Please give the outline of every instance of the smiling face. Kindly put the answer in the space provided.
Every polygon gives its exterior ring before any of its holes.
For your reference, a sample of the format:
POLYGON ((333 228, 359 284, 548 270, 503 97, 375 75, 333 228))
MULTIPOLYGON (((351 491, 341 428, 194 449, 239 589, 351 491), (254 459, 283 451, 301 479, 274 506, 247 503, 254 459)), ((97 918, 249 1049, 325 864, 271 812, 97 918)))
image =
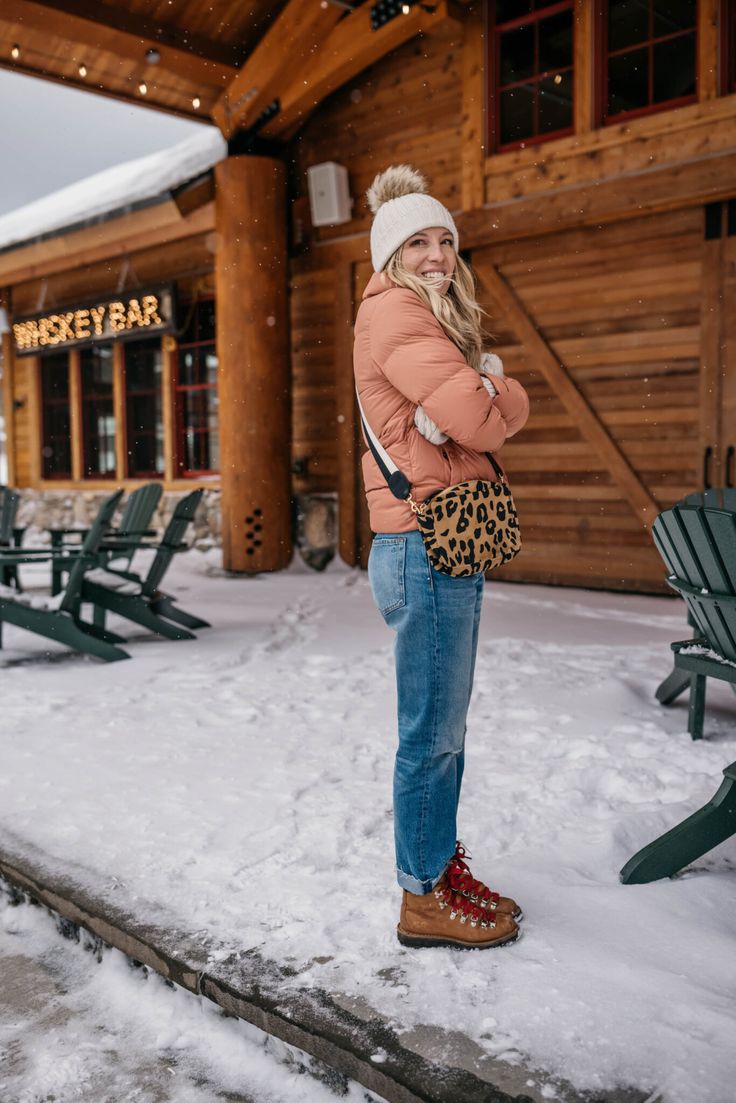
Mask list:
POLYGON ((401 259, 405 268, 413 274, 426 281, 442 294, 445 295, 450 285, 450 278, 455 271, 456 257, 453 236, 445 227, 434 227, 421 230, 406 240, 402 247, 401 259))

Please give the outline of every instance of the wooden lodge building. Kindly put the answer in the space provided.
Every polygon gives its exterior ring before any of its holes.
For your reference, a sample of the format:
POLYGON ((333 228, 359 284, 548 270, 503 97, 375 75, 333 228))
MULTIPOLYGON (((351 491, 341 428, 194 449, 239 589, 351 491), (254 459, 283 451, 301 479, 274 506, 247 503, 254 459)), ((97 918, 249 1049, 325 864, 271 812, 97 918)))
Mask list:
POLYGON ((370 271, 366 190, 377 170, 404 161, 425 171, 434 193, 453 211, 505 369, 528 387, 532 410, 527 428, 503 450, 524 529, 524 552, 502 572, 506 579, 654 591, 662 589, 662 568, 648 529, 656 514, 687 493, 736 479, 736 2, 730 0, 490 0, 484 4, 324 0, 176 2, 4 0, 0 15, 0 65, 216 123, 228 144, 208 165, 154 196, 0 247, 0 295, 8 320, 3 339, 3 388, 10 482, 46 496, 160 479, 172 495, 199 483, 222 493, 222 537, 226 567, 239 571, 279 569, 291 558, 295 502, 337 502, 339 552, 348 563, 365 562, 369 540, 358 462, 361 453, 352 383, 352 322, 370 271), (353 207, 324 225, 312 215, 308 169, 328 162, 345 168, 353 207))

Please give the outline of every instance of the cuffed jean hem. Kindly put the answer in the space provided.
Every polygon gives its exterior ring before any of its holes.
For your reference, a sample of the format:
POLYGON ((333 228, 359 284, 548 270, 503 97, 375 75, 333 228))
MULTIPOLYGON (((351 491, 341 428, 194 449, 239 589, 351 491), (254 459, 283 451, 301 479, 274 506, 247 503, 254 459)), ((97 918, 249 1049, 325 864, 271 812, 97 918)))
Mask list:
POLYGON ((400 887, 416 895, 425 895, 431 892, 444 874, 449 864, 450 859, 448 858, 440 873, 433 879, 429 879, 422 881, 403 871, 397 868, 396 870, 397 880, 400 887))

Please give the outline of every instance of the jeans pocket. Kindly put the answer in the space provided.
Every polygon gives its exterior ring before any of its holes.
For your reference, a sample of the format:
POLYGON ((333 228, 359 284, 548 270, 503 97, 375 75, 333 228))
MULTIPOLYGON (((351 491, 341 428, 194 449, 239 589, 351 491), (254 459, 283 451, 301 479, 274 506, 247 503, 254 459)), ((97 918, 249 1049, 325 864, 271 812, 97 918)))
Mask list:
POLYGON ((368 570, 369 580, 374 600, 379 610, 384 617, 405 605, 405 579, 406 537, 397 536, 388 539, 378 538, 374 540, 369 557, 368 570))

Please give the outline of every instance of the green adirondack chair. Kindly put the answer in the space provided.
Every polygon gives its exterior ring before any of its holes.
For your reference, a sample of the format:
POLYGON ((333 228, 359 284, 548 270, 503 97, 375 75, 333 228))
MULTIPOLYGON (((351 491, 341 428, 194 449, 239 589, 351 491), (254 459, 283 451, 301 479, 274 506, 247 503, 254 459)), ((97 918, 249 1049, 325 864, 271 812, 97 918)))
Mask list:
POLYGON ((46 553, 46 557, 35 554, 24 555, 22 548, 12 556, 0 554, 0 567, 7 560, 16 565, 25 562, 43 562, 63 558, 68 572, 68 579, 63 595, 46 599, 26 594, 18 594, 6 587, 0 588, 0 647, 2 643, 2 623, 8 623, 64 644, 78 651, 108 661, 114 661, 131 657, 117 645, 124 641, 121 637, 84 621, 81 617, 82 595, 85 575, 99 563, 99 550, 123 491, 119 490, 104 501, 78 552, 72 555, 46 553))
POLYGON ((679 824, 643 848, 630 859, 621 870, 620 879, 624 884, 639 884, 670 877, 736 833, 736 761, 723 769, 724 779, 712 800, 679 824))
MULTIPOLYGON (((20 494, 8 487, 0 486, 0 551, 13 546, 15 534, 15 521, 20 498, 20 494)), ((0 584, 5 585, 13 584, 20 591, 20 583, 16 564, 4 564, 0 569, 0 584)))
POLYGON ((177 504, 145 577, 120 568, 115 560, 86 575, 82 587, 82 599, 95 605, 94 622, 98 628, 104 629, 106 614, 111 612, 119 615, 170 639, 194 639, 191 628, 209 627, 208 622, 180 609, 172 596, 161 591, 160 586, 175 554, 188 548, 183 539, 189 525, 193 520, 203 492, 200 488, 185 497, 177 504))
MULTIPOLYGON (((140 487, 128 496, 117 528, 107 533, 100 549, 100 561, 114 560, 123 569, 130 564, 134 554, 147 536, 155 536, 155 532, 148 527, 160 500, 163 490, 160 482, 151 482, 140 487)), ((80 546, 65 539, 74 534, 84 537, 88 530, 74 527, 49 529, 53 549, 66 547, 74 551, 80 546)), ((52 594, 60 593, 63 585, 63 559, 52 565, 52 594)))
MULTIPOLYGON (((710 488, 704 491, 692 493, 678 502, 676 506, 684 506, 689 505, 724 509, 736 513, 736 489, 730 488, 710 488)), ((691 672, 675 667, 669 676, 664 679, 656 691, 656 697, 663 705, 669 705, 691 685, 691 672)), ((695 630, 699 627, 688 610, 688 622, 695 630)), ((736 684, 733 689, 736 694, 736 684)))
POLYGON ((695 639, 673 643, 674 670, 655 692, 662 704, 670 704, 685 688, 690 687, 689 730, 693 739, 702 738, 707 677, 715 677, 736 685, 736 511, 691 505, 678 505, 658 516, 653 527, 653 538, 668 569, 668 584, 683 596, 688 608, 689 620, 699 633, 695 639))
MULTIPOLYGON (((678 505, 660 515, 653 526, 654 540, 669 570, 668 584, 682 595, 687 604, 690 618, 699 633, 694 639, 672 643, 676 668, 656 694, 666 704, 681 692, 677 679, 686 678, 690 687, 689 730, 693 739, 702 738, 706 679, 712 676, 736 686, 736 510, 695 505, 678 505), (659 692, 670 683, 670 690, 659 692)), ((724 780, 713 799, 684 821, 642 849, 627 862, 619 875, 624 883, 643 883, 672 875, 736 832, 736 765, 735 761, 724 770, 724 780)))

